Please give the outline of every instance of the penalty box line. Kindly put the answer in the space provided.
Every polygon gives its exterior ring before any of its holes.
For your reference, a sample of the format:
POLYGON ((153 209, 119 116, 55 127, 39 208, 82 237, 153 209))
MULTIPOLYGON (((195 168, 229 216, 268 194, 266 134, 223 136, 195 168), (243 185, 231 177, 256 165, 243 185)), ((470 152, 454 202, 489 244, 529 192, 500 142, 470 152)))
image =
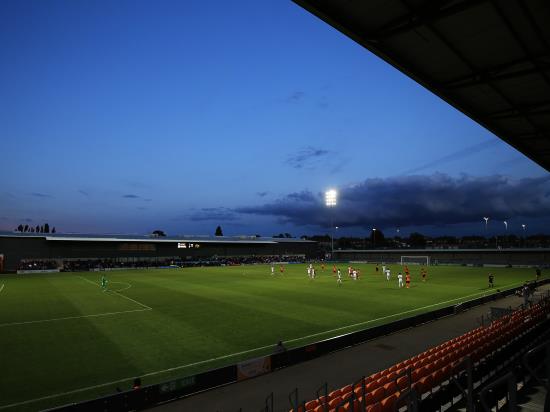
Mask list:
MULTIPOLYGON (((126 299, 135 303, 139 305, 145 309, 146 310, 152 310, 152 308, 147 305, 144 304, 125 295, 113 290, 107 290, 107 292, 111 293, 126 299)), ((101 287, 101 285, 86 278, 82 276, 78 275, 78 277, 93 285, 100 287, 101 287)), ((121 283, 119 282, 112 282, 115 283, 121 283)))
POLYGON ((141 308, 141 309, 128 310, 126 311, 111 312, 95 314, 74 316, 47 319, 28 321, 16 322, 6 323, 0 324, 0 328, 4 327, 21 325, 43 323, 66 320, 88 318, 95 317, 99 317, 110 316, 127 313, 139 312, 148 311, 152 309, 141 308))
MULTIPOLYGON (((291 343, 301 341, 309 338, 328 334, 333 332, 355 327, 406 314, 440 305, 457 301, 471 297, 487 293, 483 291, 477 293, 445 301, 406 311, 367 321, 354 324, 294 339, 284 340, 285 343, 291 343)), ((174 367, 162 370, 139 375, 141 377, 148 377, 200 365, 241 355, 276 347, 273 343, 272 345, 260 347, 235 353, 221 356, 184 365, 174 367)), ((32 403, 40 401, 69 395, 120 383, 133 381, 134 377, 125 378, 105 383, 47 396, 12 404, 0 406, 0 410, 32 403)), ((522 284, 522 282, 502 286, 509 287, 522 284)))

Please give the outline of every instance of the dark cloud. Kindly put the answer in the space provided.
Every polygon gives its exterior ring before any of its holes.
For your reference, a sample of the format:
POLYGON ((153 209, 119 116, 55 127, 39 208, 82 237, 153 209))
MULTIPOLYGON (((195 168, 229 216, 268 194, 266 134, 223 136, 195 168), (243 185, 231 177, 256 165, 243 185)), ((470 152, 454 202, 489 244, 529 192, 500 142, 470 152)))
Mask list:
POLYGON ((78 190, 78 193, 82 194, 84 196, 89 197, 89 193, 83 190, 78 190))
POLYGON ((236 214, 232 210, 227 208, 220 207, 218 208, 202 208, 188 217, 194 221, 206 221, 210 220, 219 221, 233 221, 237 219, 236 214))
POLYGON ((339 191, 337 206, 330 211, 324 204, 324 194, 307 191, 289 194, 277 201, 259 206, 243 207, 235 209, 237 213, 276 216, 283 223, 288 223, 300 226, 312 225, 325 228, 331 216, 334 222, 341 226, 369 228, 375 226, 382 228, 430 225, 434 226, 478 222, 485 216, 489 216, 493 219, 505 219, 515 217, 538 218, 550 215, 550 177, 530 178, 515 180, 504 176, 472 177, 467 176, 453 177, 442 174, 434 174, 426 176, 408 176, 379 179, 367 179, 361 183, 339 191))
POLYGON ((260 197, 264 197, 268 195, 268 192, 257 192, 256 194, 260 197))
POLYGON ((446 165, 450 162, 466 158, 470 156, 478 153, 483 150, 487 149, 501 143, 501 141, 495 138, 496 139, 492 140, 473 145, 434 160, 424 164, 403 172, 404 175, 408 175, 413 174, 432 168, 442 165, 446 165))
POLYGON ((52 198, 53 196, 48 194, 38 193, 39 192, 34 192, 30 194, 32 195, 32 196, 40 198, 52 198))
POLYGON ((320 164, 320 160, 326 158, 331 152, 327 150, 310 146, 298 150, 296 153, 289 155, 285 161, 286 164, 296 169, 312 169, 320 164))
POLYGON ((295 103, 300 101, 304 99, 305 93, 302 91, 294 91, 284 100, 289 103, 295 103))
POLYGON ((126 194, 122 196, 123 198, 132 199, 136 199, 140 198, 140 196, 133 194, 126 194))
POLYGON ((23 220, 23 221, 28 223, 33 221, 33 219, 31 218, 26 218, 24 219, 23 220))

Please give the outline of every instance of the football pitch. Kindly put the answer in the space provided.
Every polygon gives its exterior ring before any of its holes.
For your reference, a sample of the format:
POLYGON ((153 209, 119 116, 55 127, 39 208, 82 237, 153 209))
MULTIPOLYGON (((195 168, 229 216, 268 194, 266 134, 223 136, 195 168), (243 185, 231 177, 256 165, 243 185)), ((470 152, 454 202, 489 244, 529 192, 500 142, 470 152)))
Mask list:
POLYGON ((139 376, 146 385, 192 374, 274 352, 276 342, 282 339, 287 347, 293 347, 381 324, 521 285, 524 281, 534 279, 535 271, 529 268, 482 268, 450 266, 429 266, 426 283, 421 281, 420 266, 410 266, 412 281, 410 289, 398 288, 396 275, 401 266, 391 264, 392 276, 390 282, 371 264, 353 264, 362 273, 357 281, 347 276, 347 264, 341 264, 343 284, 338 286, 330 264, 323 271, 317 263, 317 277, 313 281, 308 278, 305 264, 288 264, 281 273, 278 265, 273 276, 269 265, 172 269, 20 275, 0 276, 0 411, 37 410, 109 394, 130 388, 133 378, 139 376), (495 274, 495 287, 488 290, 488 272, 495 274), (103 274, 108 278, 107 290, 101 289, 100 282, 103 274))

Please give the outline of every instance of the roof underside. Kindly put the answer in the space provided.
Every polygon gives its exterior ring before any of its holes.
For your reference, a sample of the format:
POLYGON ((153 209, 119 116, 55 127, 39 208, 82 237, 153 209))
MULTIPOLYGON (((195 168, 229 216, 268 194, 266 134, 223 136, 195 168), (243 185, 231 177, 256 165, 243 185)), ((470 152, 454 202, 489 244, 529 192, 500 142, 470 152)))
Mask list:
POLYGON ((482 1, 478 0, 293 0, 421 84, 539 164, 550 172, 550 1, 544 0, 517 1, 513 0, 482 1))

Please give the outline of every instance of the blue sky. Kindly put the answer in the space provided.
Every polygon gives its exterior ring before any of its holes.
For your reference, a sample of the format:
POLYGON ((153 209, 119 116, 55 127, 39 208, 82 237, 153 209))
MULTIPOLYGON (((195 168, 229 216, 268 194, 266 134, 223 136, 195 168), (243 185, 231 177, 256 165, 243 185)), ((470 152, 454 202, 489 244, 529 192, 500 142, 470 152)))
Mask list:
POLYGON ((341 234, 363 235, 376 226, 389 233, 401 226, 403 235, 413 230, 434 234, 482 234, 482 216, 491 216, 490 227, 495 233, 503 230, 502 219, 510 221, 509 230, 519 233, 524 222, 532 233, 550 229, 547 172, 456 110, 343 35, 290 1, 235 2, 163 1, 36 1, 4 1, 0 3, 0 46, 3 62, 0 66, 0 130, 2 148, 0 202, 0 228, 11 230, 20 223, 39 224, 47 222, 65 232, 144 233, 160 228, 171 234, 212 234, 219 224, 227 235, 290 233, 294 235, 326 233, 330 213, 341 234), (323 205, 323 192, 333 186, 342 193, 337 208, 328 212, 323 205))

